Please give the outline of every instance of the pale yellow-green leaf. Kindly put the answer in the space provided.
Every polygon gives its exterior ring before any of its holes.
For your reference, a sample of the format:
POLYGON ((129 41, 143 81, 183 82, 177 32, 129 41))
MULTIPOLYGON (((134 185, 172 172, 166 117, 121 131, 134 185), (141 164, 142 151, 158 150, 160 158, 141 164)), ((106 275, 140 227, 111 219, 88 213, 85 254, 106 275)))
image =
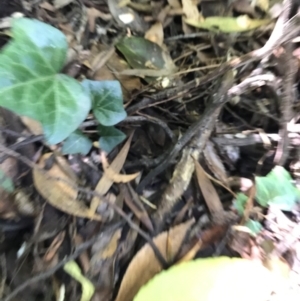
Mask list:
POLYGON ((83 276, 80 269, 75 261, 69 261, 64 265, 64 269, 69 275, 80 283, 82 287, 82 295, 80 301, 90 301, 93 295, 95 290, 94 286, 88 279, 83 276))
POLYGON ((158 274, 142 287, 135 297, 133 301, 217 301, 221 300, 228 301, 266 301, 272 290, 273 279, 272 275, 268 270, 258 263, 246 259, 223 257, 200 259, 182 263, 158 274))
POLYGON ((267 24, 271 21, 268 19, 250 19, 247 15, 243 15, 236 18, 230 17, 208 17, 202 21, 191 19, 185 19, 184 21, 188 24, 195 27, 209 30, 214 31, 219 31, 227 33, 236 32, 241 32, 251 30, 267 24))

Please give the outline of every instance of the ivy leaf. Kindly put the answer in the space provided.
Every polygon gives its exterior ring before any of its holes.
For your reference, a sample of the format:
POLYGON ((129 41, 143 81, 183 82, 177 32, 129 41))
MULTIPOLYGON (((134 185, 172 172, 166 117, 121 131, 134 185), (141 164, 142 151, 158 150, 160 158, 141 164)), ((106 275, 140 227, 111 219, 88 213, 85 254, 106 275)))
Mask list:
POLYGON ((122 142, 123 142, 126 137, 126 135, 122 132, 114 127, 109 127, 99 126, 98 129, 101 136, 99 140, 100 148, 106 152, 108 153, 112 151, 114 147, 115 147, 122 142))
POLYGON ((4 189, 6 191, 10 193, 12 193, 13 192, 15 188, 12 180, 8 177, 7 176, 1 168, 0 170, 0 187, 4 189))
POLYGON ((63 74, 57 74, 64 64, 68 47, 65 37, 62 32, 51 26, 37 20, 33 20, 25 18, 20 18, 13 21, 12 32, 13 39, 8 45, 4 47, 0 54, 0 105, 20 115, 27 116, 38 121, 42 124, 46 140, 50 144, 55 144, 60 142, 73 133, 86 117, 91 107, 91 100, 82 87, 75 79, 63 74))
POLYGON ((71 134, 64 142, 62 149, 62 153, 65 154, 75 154, 79 153, 84 155, 88 154, 92 147, 92 141, 85 135, 84 135, 81 131, 77 130, 71 134))
POLYGON ((240 214, 238 215, 243 215, 245 206, 247 202, 248 198, 245 194, 241 193, 238 193, 236 196, 236 200, 234 202, 234 206, 238 212, 240 214))
POLYGON ((101 81, 83 80, 82 85, 88 94, 89 92, 93 103, 92 104, 93 112, 99 123, 105 126, 112 126, 118 123, 126 118, 127 114, 123 106, 123 101, 121 85, 118 81, 101 81))
POLYGON ((292 184, 292 179, 290 175, 283 167, 279 166, 275 166, 273 170, 265 177, 255 177, 256 189, 256 200, 261 206, 266 207, 270 204, 277 205, 279 209, 289 211, 293 209, 295 205, 300 199, 300 193, 298 189, 292 184))
POLYGON ((261 223, 260 222, 249 219, 245 225, 251 232, 252 237, 253 236, 256 236, 262 229, 263 227, 261 223))

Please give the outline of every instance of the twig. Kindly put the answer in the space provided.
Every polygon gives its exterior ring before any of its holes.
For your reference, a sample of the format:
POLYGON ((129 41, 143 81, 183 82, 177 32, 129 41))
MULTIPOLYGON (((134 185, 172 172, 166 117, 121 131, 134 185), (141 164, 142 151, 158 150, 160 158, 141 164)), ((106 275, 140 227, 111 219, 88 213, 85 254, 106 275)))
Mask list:
MULTIPOLYGON (((181 151, 194 136, 198 133, 207 133, 211 131, 212 127, 212 116, 215 116, 216 113, 227 101, 225 90, 221 89, 224 93, 217 99, 213 98, 207 106, 205 111, 198 121, 193 124, 178 141, 169 153, 167 157, 155 168, 148 173, 145 178, 141 181, 137 187, 137 192, 141 194, 143 190, 148 184, 154 178, 168 168, 170 164, 178 155, 181 151)), ((231 85, 231 80, 229 86, 227 81, 222 82, 222 86, 226 86, 227 90, 231 85)))
POLYGON ((285 0, 283 10, 277 21, 270 37, 267 42, 262 48, 253 51, 241 57, 233 59, 230 61, 224 64, 219 68, 212 72, 200 78, 197 78, 181 86, 175 87, 152 96, 157 100, 165 98, 169 98, 176 94, 178 98, 183 95, 193 88, 201 86, 210 82, 221 76, 225 73, 233 68, 236 69, 245 65, 252 62, 260 60, 271 54, 273 50, 282 44, 292 39, 298 31, 299 19, 298 14, 289 20, 288 19, 293 0, 285 0))
POLYGON ((68 262, 75 259, 85 250, 94 244, 99 238, 97 235, 86 242, 81 244, 75 251, 73 254, 67 257, 61 261, 55 266, 46 271, 39 274, 27 280, 13 290, 9 295, 5 297, 2 301, 10 301, 29 286, 33 284, 41 281, 46 279, 50 277, 56 272, 60 269, 68 262))
MULTIPOLYGON (((215 125, 216 120, 223 106, 228 101, 227 93, 228 89, 232 86, 233 80, 232 74, 229 71, 222 79, 222 81, 217 93, 213 95, 211 102, 198 122, 189 129, 187 135, 184 135, 186 144, 189 143, 183 150, 183 154, 174 171, 170 182, 163 194, 157 210, 153 216, 157 223, 158 231, 164 226, 165 220, 165 216, 181 197, 190 182, 190 180, 194 171, 194 167, 193 156, 197 161, 208 140, 215 125)), ((164 161, 156 170, 160 171, 165 169, 168 165, 168 161, 164 161)), ((179 147, 177 147, 176 151, 173 150, 170 155, 171 158, 179 153, 179 147)), ((185 145, 180 145, 181 149, 185 145)))
POLYGON ((274 162, 279 165, 284 165, 289 155, 289 147, 290 141, 288 137, 288 124, 292 118, 292 111, 293 101, 295 98, 295 92, 293 87, 296 73, 298 68, 292 54, 293 49, 291 41, 285 45, 284 50, 285 50, 283 62, 284 72, 282 84, 283 94, 281 98, 280 107, 281 114, 280 125, 280 134, 282 139, 279 141, 275 155, 274 162))
MULTIPOLYGON (((243 138, 232 137, 234 138, 221 137, 221 135, 216 137, 213 137, 212 140, 221 147, 229 145, 233 146, 237 146, 240 147, 253 145, 258 144, 263 144, 264 142, 259 134, 252 134, 247 136, 243 138)), ((290 141, 289 143, 294 146, 300 146, 300 135, 296 133, 290 133, 289 132, 288 137, 290 141)), ((280 135, 276 134, 266 134, 266 135, 271 141, 275 142, 279 142, 281 139, 280 135)))
POLYGON ((140 113, 138 114, 142 116, 128 116, 124 121, 123 119, 122 123, 127 123, 144 122, 146 121, 149 122, 156 124, 163 128, 166 133, 174 144, 175 140, 175 138, 176 138, 174 134, 165 122, 157 118, 152 117, 145 114, 140 113))
POLYGON ((154 243, 150 236, 131 220, 129 216, 120 208, 114 203, 109 201, 105 196, 101 195, 95 191, 91 191, 90 189, 80 187, 64 179, 55 177, 49 176, 46 171, 27 158, 12 150, 3 145, 0 144, 0 151, 19 160, 33 169, 35 168, 47 174, 47 176, 58 181, 62 181, 71 187, 89 196, 97 197, 102 201, 106 203, 114 209, 116 213, 120 215, 129 225, 133 229, 139 233, 149 244, 152 248, 159 261, 164 268, 169 267, 165 259, 161 254, 159 250, 154 243))

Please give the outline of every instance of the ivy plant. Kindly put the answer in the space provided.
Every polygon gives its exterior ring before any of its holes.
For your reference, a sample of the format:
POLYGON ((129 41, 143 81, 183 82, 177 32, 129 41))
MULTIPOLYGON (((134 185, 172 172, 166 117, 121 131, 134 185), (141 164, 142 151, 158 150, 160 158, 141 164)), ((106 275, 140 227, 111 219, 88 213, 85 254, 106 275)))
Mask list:
POLYGON ((91 149, 91 141, 81 133, 76 131, 79 125, 84 121, 91 109, 99 123, 105 126, 112 126, 123 120, 126 116, 126 112, 123 107, 122 91, 119 81, 96 81, 86 80, 81 83, 74 79, 60 72, 65 63, 68 46, 65 36, 61 31, 49 25, 34 19, 21 18, 13 21, 12 26, 12 40, 0 51, 0 105, 20 115, 27 116, 38 121, 42 124, 46 141, 50 144, 57 144, 68 138, 65 142, 63 148, 63 153, 81 153, 85 154, 91 149))
MULTIPOLYGON (((280 209, 286 211, 291 211, 300 200, 300 192, 298 188, 292 183, 292 179, 290 175, 287 170, 280 166, 275 166, 272 171, 263 177, 255 176, 255 181, 256 193, 255 198, 259 205, 266 208, 271 204, 276 206, 280 209)), ((248 198, 244 194, 240 193, 236 197, 235 206, 240 214, 243 214, 245 204, 248 198)))

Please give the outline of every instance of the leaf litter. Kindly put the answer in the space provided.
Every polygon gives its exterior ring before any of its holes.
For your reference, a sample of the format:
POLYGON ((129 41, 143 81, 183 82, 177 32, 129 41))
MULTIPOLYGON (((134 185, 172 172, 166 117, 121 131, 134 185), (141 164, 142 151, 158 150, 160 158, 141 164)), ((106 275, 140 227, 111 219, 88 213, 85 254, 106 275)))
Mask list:
MULTIPOLYGON (((114 1, 107 2, 70 0, 62 1, 23 2, 22 16, 16 14, 21 6, 12 7, 5 2, 1 16, 1 29, 0 74, 1 194, 0 209, 2 287, 0 300, 27 299, 38 300, 105 300, 132 301, 140 289, 163 270, 195 259, 227 256, 247 259, 252 264, 259 262, 276 276, 273 281, 273 298, 294 300, 299 292, 299 183, 299 108, 298 4, 292 0, 274 2, 237 0, 230 4, 223 1, 114 1)), ((247 293, 253 290, 245 276, 240 275, 246 284, 239 299, 246 300, 247 293)), ((230 273, 220 279, 227 289, 235 282, 230 273)), ((198 276, 188 275, 193 279, 208 276, 214 266, 210 266, 198 276)), ((208 293, 214 294, 218 289, 212 287, 208 293)))

